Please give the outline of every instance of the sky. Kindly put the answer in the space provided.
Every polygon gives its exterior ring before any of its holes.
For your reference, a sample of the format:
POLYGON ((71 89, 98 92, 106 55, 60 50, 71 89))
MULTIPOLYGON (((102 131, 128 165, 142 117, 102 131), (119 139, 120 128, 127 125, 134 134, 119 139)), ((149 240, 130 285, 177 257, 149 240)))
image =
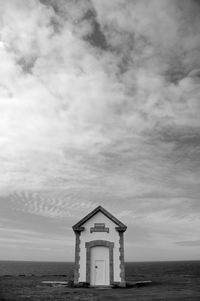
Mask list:
POLYGON ((75 237, 71 227, 100 204, 128 226, 125 235, 125 260, 130 261, 173 260, 200 260, 200 67, 200 1, 195 0, 39 0, 0 0, 0 200, 0 260, 29 260, 74 261, 75 237))

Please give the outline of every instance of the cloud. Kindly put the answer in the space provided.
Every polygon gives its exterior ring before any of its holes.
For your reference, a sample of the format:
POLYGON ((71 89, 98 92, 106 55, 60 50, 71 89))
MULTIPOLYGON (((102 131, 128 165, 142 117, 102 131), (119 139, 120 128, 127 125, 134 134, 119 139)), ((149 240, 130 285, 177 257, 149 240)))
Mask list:
POLYGON ((9 196, 9 200, 14 210, 18 210, 27 213, 54 218, 62 218, 71 217, 69 218, 76 217, 77 211, 86 210, 91 210, 96 204, 88 200, 86 201, 80 199, 80 196, 78 197, 70 192, 64 191, 66 192, 44 192, 36 193, 30 192, 14 193, 9 196))
POLYGON ((178 245, 183 246, 195 247, 200 246, 200 240, 197 240, 193 241, 183 241, 177 242, 178 245))
MULTIPOLYGON (((0 177, 1 211, 9 218, 14 216, 14 212, 23 219, 21 226, 25 226, 29 217, 38 222, 40 229, 44 222, 53 230, 52 220, 59 220, 60 226, 56 226, 56 233, 64 226, 68 227, 100 203, 119 217, 126 219, 133 230, 133 216, 136 222, 137 234, 134 235, 140 242, 139 233, 143 233, 147 240, 152 239, 158 242, 162 234, 168 235, 170 246, 173 233, 172 225, 179 227, 174 233, 186 242, 193 226, 198 228, 199 172, 199 131, 200 127, 199 114, 200 109, 199 102, 200 91, 199 70, 200 38, 199 5, 197 1, 163 1, 159 0, 143 1, 129 1, 119 0, 112 2, 102 0, 76 1, 35 0, 30 3, 24 0, 0 2, 0 53, 2 60, 0 74, 0 177), (185 226, 189 220, 191 225, 187 233, 185 226), (67 224, 63 224, 63 219, 67 219, 67 224), (159 226, 160 233, 156 232, 159 226)), ((30 226, 30 231, 35 230, 33 221, 30 226)))

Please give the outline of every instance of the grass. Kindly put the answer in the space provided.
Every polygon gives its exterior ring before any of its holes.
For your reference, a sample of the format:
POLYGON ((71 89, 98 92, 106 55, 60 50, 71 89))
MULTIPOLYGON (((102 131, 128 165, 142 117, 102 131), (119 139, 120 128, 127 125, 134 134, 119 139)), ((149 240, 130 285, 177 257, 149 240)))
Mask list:
POLYGON ((64 275, 60 276, 30 276, 21 275, 17 276, 0 276, 0 301, 38 301, 40 300, 45 301, 49 300, 56 301, 72 300, 103 301, 121 300, 134 301, 134 300, 141 301, 157 300, 188 301, 200 301, 200 279, 192 279, 181 281, 178 279, 166 279, 162 282, 153 282, 145 286, 140 286, 124 288, 110 289, 81 288, 57 287, 42 284, 42 281, 68 281, 68 277, 64 275))

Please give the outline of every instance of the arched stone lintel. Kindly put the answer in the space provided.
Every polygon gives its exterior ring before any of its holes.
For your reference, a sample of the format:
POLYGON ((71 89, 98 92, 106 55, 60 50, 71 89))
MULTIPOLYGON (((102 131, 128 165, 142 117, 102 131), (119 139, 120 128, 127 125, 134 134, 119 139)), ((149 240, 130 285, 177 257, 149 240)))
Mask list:
POLYGON ((92 240, 94 241, 87 242, 85 243, 85 247, 87 248, 91 248, 97 246, 104 246, 110 248, 114 249, 112 248, 114 248, 114 244, 115 243, 104 240, 92 240))
POLYGON ((91 277, 91 272, 90 268, 91 264, 91 248, 94 247, 99 246, 103 246, 109 248, 109 256, 110 274, 110 285, 112 285, 114 281, 114 275, 113 258, 113 254, 114 242, 112 242, 104 240, 92 240, 94 241, 87 242, 85 243, 86 251, 86 282, 89 283, 90 283, 91 277))

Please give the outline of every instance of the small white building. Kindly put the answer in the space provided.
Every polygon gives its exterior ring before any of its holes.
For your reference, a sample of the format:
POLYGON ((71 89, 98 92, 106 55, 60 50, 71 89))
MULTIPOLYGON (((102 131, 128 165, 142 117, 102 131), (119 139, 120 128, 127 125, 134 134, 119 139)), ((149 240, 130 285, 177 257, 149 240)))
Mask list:
POLYGON ((100 205, 72 227, 76 235, 75 256, 74 284, 78 284, 82 282, 88 283, 92 286, 103 286, 117 284, 124 286, 125 284, 124 250, 124 239, 123 235, 127 228, 126 226, 102 207, 100 205))

